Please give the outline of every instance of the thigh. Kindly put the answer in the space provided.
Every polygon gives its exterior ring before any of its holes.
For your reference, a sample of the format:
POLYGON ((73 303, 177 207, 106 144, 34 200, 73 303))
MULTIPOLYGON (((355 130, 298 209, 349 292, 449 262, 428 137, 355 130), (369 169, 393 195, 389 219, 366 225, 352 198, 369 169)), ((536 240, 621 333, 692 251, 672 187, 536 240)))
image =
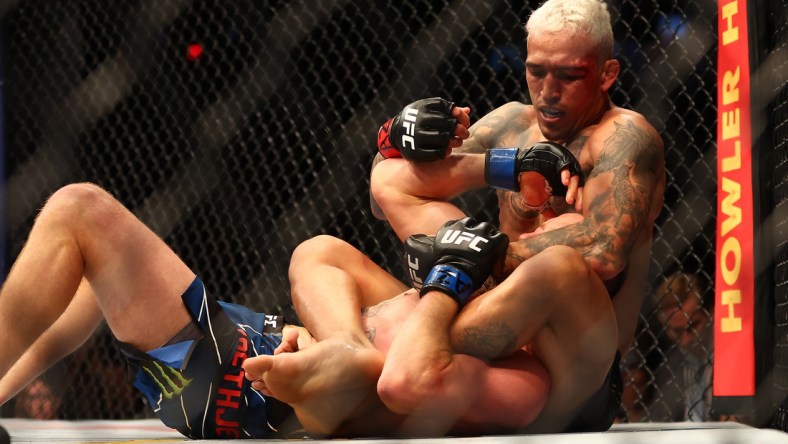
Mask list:
POLYGON ((342 239, 326 235, 320 235, 302 242, 292 255, 289 271, 291 283, 302 285, 304 281, 314 282, 319 281, 330 282, 335 286, 333 290, 348 294, 355 293, 361 307, 373 306, 405 291, 409 288, 375 263, 362 252, 342 239), (336 271, 342 272, 337 276, 336 271))
POLYGON ((562 415, 575 408, 601 385, 610 368, 617 347, 617 326, 612 304, 603 283, 578 253, 567 247, 553 247, 535 256, 522 264, 500 285, 471 302, 460 314, 452 328, 452 341, 459 351, 493 358, 503 356, 525 346, 529 347, 549 371, 551 378, 551 391, 546 411, 562 415))
POLYGON ((196 276, 173 251, 151 230, 127 209, 111 196, 97 187, 86 186, 83 191, 88 202, 79 221, 84 234, 82 242, 86 259, 85 274, 111 330, 120 341, 128 343, 142 350, 148 350, 163 345, 191 319, 180 297, 196 276))
POLYGON ((361 254, 357 265, 351 267, 352 273, 355 277, 356 281, 362 290, 363 295, 362 306, 368 306, 375 305, 390 299, 405 292, 410 289, 410 286, 404 284, 363 254, 361 254))
MULTIPOLYGON (((569 346, 583 333, 607 337, 611 331, 615 333, 615 314, 604 284, 580 255, 572 248, 560 246, 549 248, 521 264, 513 273, 497 286, 470 301, 458 315, 452 328, 452 338, 463 352, 488 358, 500 357, 533 343, 544 333, 550 333, 559 337, 562 345, 569 346)), ((615 348, 615 340, 610 351, 611 358, 615 348)))

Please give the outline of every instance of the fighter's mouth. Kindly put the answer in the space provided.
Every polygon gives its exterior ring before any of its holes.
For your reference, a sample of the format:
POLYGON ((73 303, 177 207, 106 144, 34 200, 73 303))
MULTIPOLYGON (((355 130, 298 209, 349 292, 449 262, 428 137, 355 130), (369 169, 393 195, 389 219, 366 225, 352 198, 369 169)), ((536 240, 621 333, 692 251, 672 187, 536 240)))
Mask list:
POLYGON ((562 117, 565 113, 555 108, 551 108, 543 107, 544 108, 540 108, 540 111, 545 118, 550 119, 556 119, 562 117))

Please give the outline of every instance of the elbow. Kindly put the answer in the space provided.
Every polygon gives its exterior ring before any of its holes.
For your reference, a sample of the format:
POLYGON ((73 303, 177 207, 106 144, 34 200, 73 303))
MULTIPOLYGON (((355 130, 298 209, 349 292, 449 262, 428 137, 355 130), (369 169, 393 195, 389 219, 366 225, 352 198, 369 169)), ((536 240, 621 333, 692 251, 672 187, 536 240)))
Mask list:
POLYGON ((373 205, 373 209, 376 207, 377 210, 382 212, 383 208, 385 208, 386 198, 390 193, 386 192, 388 186, 383 179, 379 178, 373 173, 370 180, 370 198, 373 205))
POLYGON ((627 263, 619 258, 614 258, 607 256, 609 257, 593 257, 590 261, 591 269, 604 281, 610 280, 620 274, 624 269, 627 263))
POLYGON ((617 267, 614 266, 603 259, 594 257, 589 262, 593 271, 598 275, 600 279, 604 281, 610 279, 615 276, 617 267))
POLYGON ((385 214, 389 212, 393 207, 397 206, 402 194, 383 172, 376 174, 378 170, 384 170, 380 167, 371 175, 370 186, 370 198, 373 211, 379 219, 385 220, 385 214))
POLYGON ((616 265, 602 260, 595 259, 591 261, 591 267, 600 279, 604 281, 614 278, 621 270, 622 268, 616 265))
POLYGON ((381 212, 386 215, 393 215, 411 208, 416 204, 421 203, 426 199, 421 196, 424 186, 414 171, 415 167, 403 159, 388 159, 376 165, 370 177, 370 197, 378 206, 381 212))
POLYGON ((378 381, 377 388, 378 395, 383 404, 392 412, 403 415, 408 415, 425 408, 430 404, 434 404, 437 399, 442 398, 441 394, 446 384, 446 368, 440 365, 432 365, 417 373, 384 371, 378 381))

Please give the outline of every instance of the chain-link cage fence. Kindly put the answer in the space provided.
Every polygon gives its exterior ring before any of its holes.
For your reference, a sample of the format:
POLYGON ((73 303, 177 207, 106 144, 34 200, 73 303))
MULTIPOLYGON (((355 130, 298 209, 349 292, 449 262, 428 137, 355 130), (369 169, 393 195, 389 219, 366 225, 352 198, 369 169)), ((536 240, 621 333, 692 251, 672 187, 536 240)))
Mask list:
POLYGON ((788 72, 788 1, 783 0, 780 6, 775 7, 769 17, 771 25, 768 30, 774 30, 768 56, 772 87, 767 89, 770 100, 766 108, 766 113, 772 132, 771 142, 773 155, 772 161, 774 190, 772 195, 774 211, 772 215, 773 233, 775 252, 773 279, 774 285, 774 369, 772 376, 774 383, 774 413, 771 426, 788 432, 788 76, 784 73, 788 72))
MULTIPOLYGON (((378 125, 414 99, 439 95, 471 107, 473 120, 511 100, 528 101, 524 80, 524 22, 537 1, 454 1, 352 2, 345 0, 256 1, 176 0, 170 1, 30 0, 1 7, 3 27, 8 258, 14 261, 44 200, 60 186, 77 181, 93 181, 111 192, 156 232, 202 277, 210 291, 220 298, 270 312, 279 310, 294 321, 286 273, 290 253, 299 242, 322 232, 338 236, 362 250, 383 267, 402 277, 400 244, 386 224, 373 218, 369 208, 368 179, 378 125)), ((716 3, 712 1, 617 0, 609 2, 622 72, 613 94, 614 103, 640 111, 655 125, 665 141, 668 182, 665 203, 656 228, 649 287, 632 351, 623 359, 625 390, 621 421, 710 420, 709 409, 715 213, 716 43, 716 3)), ((43 377, 39 390, 27 390, 3 407, 3 416, 51 415, 63 418, 134 418, 152 415, 126 381, 125 368, 105 327, 85 346, 43 377), (44 393, 51 401, 45 411, 28 407, 44 393)), ((497 215, 492 193, 481 192, 459 200, 469 211, 493 220, 497 215)))

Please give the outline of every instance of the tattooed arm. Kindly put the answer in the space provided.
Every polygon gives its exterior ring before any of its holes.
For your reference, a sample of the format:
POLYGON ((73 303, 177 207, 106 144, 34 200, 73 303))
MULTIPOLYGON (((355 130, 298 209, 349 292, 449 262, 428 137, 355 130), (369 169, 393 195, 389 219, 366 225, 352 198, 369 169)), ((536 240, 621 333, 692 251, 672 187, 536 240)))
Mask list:
POLYGON ((528 106, 518 102, 509 102, 484 116, 470 128, 470 137, 454 152, 473 153, 480 154, 491 148, 498 147, 524 147, 529 146, 534 142, 530 139, 532 135, 532 122, 527 118, 527 111, 528 106))
POLYGON ((595 163, 584 188, 582 213, 584 217, 583 222, 527 238, 511 244, 503 273, 507 276, 517 265, 550 246, 558 244, 572 246, 582 253, 602 279, 609 279, 621 272, 628 262, 632 250, 643 236, 650 235, 654 221, 661 207, 665 181, 663 146, 660 137, 642 116, 633 113, 618 115, 601 123, 587 141, 595 163))

